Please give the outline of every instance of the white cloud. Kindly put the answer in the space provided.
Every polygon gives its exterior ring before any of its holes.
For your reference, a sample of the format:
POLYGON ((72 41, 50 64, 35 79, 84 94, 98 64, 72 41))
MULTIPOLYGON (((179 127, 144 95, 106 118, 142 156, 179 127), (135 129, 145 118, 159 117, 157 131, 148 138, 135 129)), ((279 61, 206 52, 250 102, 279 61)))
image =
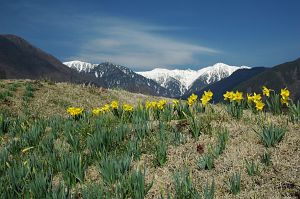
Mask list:
POLYGON ((187 65, 194 64, 198 62, 197 56, 202 55, 206 55, 219 53, 219 51, 214 49, 196 44, 193 44, 181 41, 178 39, 170 38, 160 33, 164 31, 174 31, 184 29, 180 27, 170 27, 149 25, 122 19, 107 17, 103 17, 99 20, 93 20, 85 18, 81 24, 84 32, 90 32, 89 36, 85 37, 85 43, 79 47, 78 55, 73 56, 79 59, 86 60, 91 62, 98 63, 105 61, 109 61, 131 67, 137 70, 142 70, 154 68, 158 66, 179 65, 187 65), (84 27, 84 22, 88 19, 89 27, 84 27))

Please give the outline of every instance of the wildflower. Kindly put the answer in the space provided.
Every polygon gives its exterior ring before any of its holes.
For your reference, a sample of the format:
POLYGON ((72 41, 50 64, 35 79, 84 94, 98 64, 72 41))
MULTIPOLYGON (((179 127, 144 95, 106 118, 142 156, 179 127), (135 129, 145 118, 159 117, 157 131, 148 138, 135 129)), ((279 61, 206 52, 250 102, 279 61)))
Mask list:
POLYGON ((224 100, 230 100, 230 102, 233 98, 234 93, 231 91, 232 92, 226 91, 226 93, 222 95, 224 96, 224 100))
POLYGON ((253 100, 253 96, 252 95, 247 93, 247 98, 248 102, 254 101, 253 100))
POLYGON ((110 111, 110 106, 107 104, 102 107, 102 112, 104 112, 105 113, 110 111))
POLYGON ((265 86, 261 87, 263 88, 262 92, 263 90, 263 95, 268 96, 266 97, 270 97, 270 93, 271 89, 269 89, 265 86))
POLYGON ((157 103, 157 107, 161 110, 163 110, 165 105, 166 105, 167 101, 165 100, 161 100, 157 103))
POLYGON ((212 99, 213 93, 210 91, 204 91, 204 94, 203 94, 201 99, 200 99, 202 103, 203 106, 204 104, 204 106, 212 99))
POLYGON ((262 111, 263 107, 264 109, 265 104, 261 101, 256 101, 255 104, 256 102, 256 106, 255 106, 257 111, 262 111))
POLYGON ((288 106, 289 102, 288 103, 288 98, 281 98, 281 104, 284 105, 288 106))
POLYGON ((173 102, 173 106, 177 106, 179 104, 179 100, 174 99, 172 102, 173 102))
POLYGON ((198 97, 198 96, 193 93, 190 97, 189 95, 188 101, 188 105, 191 106, 195 103, 198 97))
POLYGON ((213 95, 213 91, 212 93, 209 89, 209 91, 204 91, 204 95, 208 97, 210 99, 212 99, 213 95))
POLYGON ((93 115, 99 115, 102 111, 102 109, 100 108, 96 108, 92 110, 93 115))
POLYGON ((128 104, 124 104, 123 106, 123 110, 128 112, 132 112, 133 110, 133 106, 132 106, 128 104))
POLYGON ((255 103, 259 101, 261 101, 261 97, 262 99, 261 94, 256 94, 254 91, 253 98, 253 102, 255 102, 255 103))
POLYGON ((81 108, 74 107, 70 107, 67 109, 67 113, 68 113, 73 117, 75 117, 81 115, 83 113, 83 109, 81 108))
POLYGON ((153 108, 151 109, 156 108, 157 104, 157 102, 156 101, 152 101, 152 102, 147 101, 145 106, 147 110, 148 109, 149 109, 153 108))
POLYGON ((233 96, 232 100, 235 101, 239 102, 244 99, 243 97, 243 93, 241 92, 235 91, 237 92, 233 94, 233 96))
POLYGON ((286 88, 285 89, 281 89, 281 93, 280 94, 283 99, 288 99, 290 94, 289 90, 286 88))
POLYGON ((111 104, 112 109, 118 109, 118 101, 112 101, 111 104))

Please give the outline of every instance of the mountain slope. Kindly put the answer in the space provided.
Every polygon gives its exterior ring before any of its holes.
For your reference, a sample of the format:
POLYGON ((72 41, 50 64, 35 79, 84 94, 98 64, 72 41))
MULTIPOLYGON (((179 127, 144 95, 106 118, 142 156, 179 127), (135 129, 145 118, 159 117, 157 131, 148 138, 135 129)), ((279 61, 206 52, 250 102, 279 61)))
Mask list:
MULTIPOLYGON (((51 55, 35 47, 23 39, 17 36, 13 35, 0 35, 0 79, 35 79, 46 78, 55 81, 85 82, 93 81, 93 77, 84 77, 77 74, 75 70, 68 68, 57 59, 51 55)), ((101 85, 101 81, 99 81, 95 84, 101 85)))
MULTIPOLYGON (((232 73, 230 76, 209 85, 195 92, 195 94, 199 95, 200 96, 205 91, 210 90, 214 93, 214 97, 213 98, 214 102, 218 102, 222 100, 223 98, 223 94, 227 91, 233 90, 236 86, 245 81, 251 78, 256 75, 261 73, 267 69, 263 67, 254 67, 250 69, 240 69, 232 73)), ((181 97, 185 99, 192 93, 188 93, 181 97)))
POLYGON ((81 74, 87 74, 92 75, 96 78, 103 81, 106 88, 120 88, 132 92, 140 93, 159 96, 171 96, 170 92, 165 88, 164 88, 154 81, 150 79, 144 77, 127 68, 127 67, 122 66, 107 62, 99 64, 100 65, 83 62, 77 61, 63 63, 68 66, 77 70, 81 74))
POLYGON ((214 64, 215 65, 203 68, 199 70, 177 70, 179 69, 172 70, 157 68, 151 71, 139 72, 137 73, 154 80, 164 87, 168 89, 173 88, 173 95, 178 96, 186 93, 195 92, 208 85, 212 83, 220 80, 231 75, 235 71, 239 69, 246 68, 250 67, 243 66, 239 67, 235 66, 231 66, 221 63, 214 64), (177 80, 175 83, 174 79, 177 80), (174 88, 177 88, 176 91, 174 88))
POLYGON ((280 64, 261 73, 243 82, 239 85, 235 86, 237 87, 235 88, 245 92, 261 92, 261 87, 264 85, 277 91, 279 91, 281 88, 286 87, 291 91, 291 96, 295 99, 300 99, 300 58, 297 59, 293 61, 280 64))

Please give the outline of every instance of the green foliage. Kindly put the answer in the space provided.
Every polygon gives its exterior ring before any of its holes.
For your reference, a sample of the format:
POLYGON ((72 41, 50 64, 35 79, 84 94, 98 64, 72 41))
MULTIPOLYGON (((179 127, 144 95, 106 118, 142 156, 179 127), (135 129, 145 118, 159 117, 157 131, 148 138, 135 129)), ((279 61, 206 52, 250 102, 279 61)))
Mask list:
POLYGON ((214 168, 214 159, 213 155, 209 154, 205 154, 198 160, 197 164, 199 169, 208 170, 210 170, 214 168))
POLYGON ((246 170, 249 176, 259 175, 260 172, 259 171, 258 163, 257 165, 252 159, 251 162, 249 162, 246 160, 245 159, 246 169, 246 170))
POLYGON ((236 195, 240 192, 241 186, 241 174, 239 173, 234 173, 230 178, 227 183, 228 189, 229 187, 229 191, 233 194, 236 195))
POLYGON ((77 183, 78 182, 82 182, 84 178, 85 175, 86 163, 85 159, 83 158, 81 154, 77 153, 64 153, 61 158, 59 162, 58 161, 59 166, 58 166, 63 175, 63 178, 67 185, 70 186, 71 186, 77 183))
POLYGON ((190 125, 189 126, 190 132, 191 130, 192 136, 193 138, 197 138, 199 137, 201 133, 201 129, 202 127, 201 125, 202 123, 198 121, 196 117, 194 116, 190 117, 188 117, 188 121, 190 125))
POLYGON ((300 122, 300 101, 297 101, 297 104, 296 104, 292 102, 291 105, 288 106, 289 110, 289 116, 291 121, 297 123, 295 122, 300 122))
POLYGON ((132 171, 131 173, 126 180, 127 181, 126 184, 128 185, 123 187, 129 187, 127 188, 128 192, 128 198, 136 199, 140 199, 144 198, 153 185, 153 180, 150 184, 146 184, 145 181, 145 174, 146 170, 144 168, 144 171, 138 170, 132 171))
POLYGON ((221 131, 217 133, 217 138, 218 140, 217 145, 213 151, 213 154, 216 158, 220 156, 223 152, 224 151, 229 138, 229 134, 227 129, 225 129, 221 130, 221 131))
POLYGON ((173 141, 174 139, 174 144, 177 146, 181 145, 179 144, 184 144, 186 142, 185 137, 182 133, 180 133, 177 127, 172 127, 171 131, 172 131, 174 137, 173 141))
POLYGON ((233 102, 230 102, 227 106, 227 112, 233 117, 237 119, 240 119, 243 115, 243 104, 239 102, 231 101, 233 102))
POLYGON ((105 195, 103 188, 100 184, 89 184, 89 185, 83 188, 82 193, 82 198, 85 199, 97 199, 104 198, 104 193, 105 195))
POLYGON ((275 93, 274 91, 270 93, 270 96, 267 100, 266 98, 266 103, 269 111, 271 112, 275 115, 277 115, 281 114, 282 111, 281 108, 280 95, 275 93))
POLYGON ((155 150, 154 165, 156 166, 160 166, 164 165, 167 160, 167 149, 168 147, 166 141, 165 128, 163 124, 161 122, 160 124, 160 129, 159 133, 158 142, 156 146, 155 145, 155 150))
POLYGON ((10 120, 6 115, 1 113, 0 116, 0 135, 2 135, 8 132, 8 128, 10 123, 10 120))
POLYGON ((12 97, 13 95, 11 91, 7 90, 0 92, 0 101, 5 101, 9 98, 7 97, 12 97))
POLYGON ((267 147, 273 147, 277 145, 283 138, 286 132, 286 129, 280 127, 274 126, 276 125, 270 124, 272 125, 264 126, 259 134, 259 136, 263 144, 267 147))
POLYGON ((203 198, 206 199, 213 199, 215 194, 215 184, 214 179, 211 184, 212 185, 207 184, 209 183, 207 182, 203 189, 203 198))
POLYGON ((105 184, 109 185, 113 185, 116 181, 121 180, 119 179, 129 171, 131 162, 131 158, 129 155, 125 155, 121 157, 117 157, 109 156, 105 155, 100 163, 99 167, 101 172, 101 175, 105 184))
POLYGON ((270 166, 271 164, 271 156, 269 152, 268 151, 264 151, 264 152, 261 156, 261 163, 262 163, 267 166, 270 166))
POLYGON ((190 173, 187 169, 184 169, 184 170, 176 172, 175 173, 173 177, 174 179, 174 184, 175 190, 174 195, 174 199, 199 199, 201 198, 200 195, 194 186, 191 178, 190 173))

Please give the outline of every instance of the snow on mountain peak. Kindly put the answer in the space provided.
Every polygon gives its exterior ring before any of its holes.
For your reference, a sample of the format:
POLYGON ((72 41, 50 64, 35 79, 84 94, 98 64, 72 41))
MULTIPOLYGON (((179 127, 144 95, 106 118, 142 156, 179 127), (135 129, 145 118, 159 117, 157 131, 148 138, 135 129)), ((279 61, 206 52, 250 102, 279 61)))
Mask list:
POLYGON ((166 85, 166 81, 171 77, 177 80, 181 83, 183 88, 180 90, 183 92, 188 89, 189 89, 195 80, 201 77, 205 82, 207 84, 217 81, 229 76, 234 72, 239 69, 248 69, 251 67, 243 66, 232 66, 222 63, 217 63, 212 66, 205 67, 198 70, 193 70, 189 69, 185 70, 175 69, 156 68, 150 71, 138 72, 137 73, 146 77, 154 80, 161 84, 162 86, 166 85))
POLYGON ((94 67, 98 65, 99 64, 94 64, 90 63, 77 60, 73 60, 75 61, 63 62, 63 64, 71 68, 75 69, 79 72, 90 72, 94 67))

